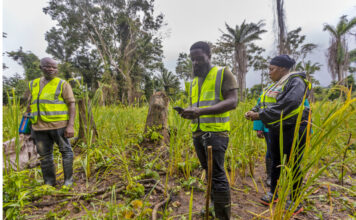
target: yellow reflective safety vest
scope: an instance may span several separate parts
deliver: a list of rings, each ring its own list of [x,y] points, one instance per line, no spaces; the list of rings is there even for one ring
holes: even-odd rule
[[[198,77],[194,78],[190,86],[190,105],[193,107],[204,108],[212,106],[218,103],[223,100],[223,98],[221,90],[223,78],[224,68],[219,69],[219,68],[215,66],[209,72],[205,78],[203,83],[201,87],[200,95],[199,97],[199,92]],[[193,132],[197,131],[199,125],[200,130],[207,132],[215,132],[230,131],[230,116],[229,111],[224,113],[212,115],[203,115],[196,119],[192,120],[192,130]]]
[[[63,85],[65,81],[61,79],[56,77],[46,84],[40,93],[40,77],[30,82],[29,83],[29,87],[31,94],[31,123],[36,125],[39,115],[42,121],[46,122],[65,121],[69,119],[68,111],[68,107],[63,98],[62,93]]]
[[[297,74],[292,74],[282,83],[280,85],[276,86],[277,83],[274,83],[264,90],[260,98],[261,105],[260,108],[263,109],[277,102],[276,98],[279,93],[283,91],[285,86],[290,79],[294,77],[300,77],[305,83],[308,90],[310,91],[312,86],[310,82],[304,78]],[[301,108],[305,108],[304,102],[303,102],[295,109],[285,116],[283,115],[282,121],[297,115],[299,114]],[[279,118],[278,120],[268,123],[268,125],[273,125],[277,123],[281,123]]]

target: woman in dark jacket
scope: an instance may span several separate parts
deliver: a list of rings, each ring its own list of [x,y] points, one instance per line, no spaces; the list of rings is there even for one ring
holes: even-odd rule
[[[287,157],[287,161],[290,157],[298,114],[303,107],[302,122],[299,131],[299,140],[297,140],[297,148],[294,156],[295,164],[292,170],[295,175],[293,176],[294,180],[293,188],[291,196],[291,200],[287,201],[286,209],[290,209],[294,206],[293,202],[295,201],[299,194],[302,177],[299,166],[301,158],[299,155],[303,153],[306,137],[306,130],[309,111],[309,108],[304,106],[303,101],[304,95],[306,99],[312,86],[307,80],[305,73],[290,72],[290,70],[296,62],[287,55],[281,55],[273,58],[270,63],[269,70],[269,75],[274,83],[264,91],[261,97],[261,103],[260,108],[255,108],[244,115],[248,120],[261,120],[265,126],[269,128],[270,134],[272,160],[271,181],[271,187],[269,192],[261,198],[261,204],[268,205],[278,199],[277,192],[273,200],[273,196],[276,190],[277,182],[280,175],[280,167],[281,163],[280,152],[280,126],[283,125],[283,152]],[[294,212],[296,214],[304,210],[300,204]],[[281,122],[281,114],[283,117]]]

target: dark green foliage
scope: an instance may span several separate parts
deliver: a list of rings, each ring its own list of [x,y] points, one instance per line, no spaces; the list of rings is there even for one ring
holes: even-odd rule
[[[356,71],[356,65],[355,67],[356,61],[356,49],[354,49],[350,51],[349,54],[349,59],[350,65],[348,71],[351,73],[355,73]]]
[[[326,97],[331,101],[338,99],[341,96],[345,98],[345,95],[336,87],[335,86],[339,84],[335,81],[332,81],[330,85],[326,87],[317,86],[313,87],[314,97],[315,95],[315,101],[321,101],[325,99]],[[352,86],[352,92],[354,96],[355,94],[356,88],[355,90],[356,84],[355,80],[352,74],[348,76],[347,79],[348,88],[351,88]]]
[[[161,69],[161,73],[159,77],[157,78],[158,86],[158,87],[163,89],[167,95],[171,97],[175,97],[178,94],[180,85],[178,77],[168,70],[162,66]]]
[[[19,74],[15,74],[14,76],[10,77],[3,76],[3,105],[5,105],[7,104],[9,100],[8,101],[9,97],[11,100],[12,96],[12,89],[16,90],[15,91],[15,96],[20,98],[20,103],[24,105],[27,99],[25,96],[25,94],[28,89],[28,81],[22,78]]]
[[[347,84],[349,88],[352,87],[352,92],[356,91],[356,81],[353,75],[352,74],[348,76],[347,79]]]
[[[104,74],[109,74],[109,78],[117,80],[112,85],[117,92],[114,96],[119,98],[122,102],[130,103],[142,97],[143,78],[147,80],[147,74],[150,78],[162,63],[163,54],[162,49],[161,39],[157,33],[163,24],[163,15],[154,15],[154,1],[140,0],[95,0],[85,1],[63,0],[51,0],[48,6],[42,10],[59,23],[58,27],[52,29],[46,33],[46,39],[49,43],[47,52],[59,59],[64,63],[69,63],[73,68],[72,72],[77,76],[82,77],[89,89],[94,90],[98,87],[97,81],[101,79]]]
[[[226,47],[224,43],[220,42],[217,42],[216,44],[212,46],[212,62],[215,66],[216,65],[223,67],[229,67],[232,71],[234,67],[234,57],[233,52],[231,49],[231,47]]]
[[[34,180],[33,178],[29,178],[30,170],[26,169],[26,170],[15,172],[17,171],[11,171],[4,176],[3,185],[4,190],[3,195],[3,210],[4,214],[3,215],[4,219],[26,219],[19,217],[22,208],[30,203],[30,199],[34,197],[37,193],[43,195],[47,192],[46,187],[49,188],[49,186],[38,187],[39,183]]]
[[[193,74],[193,70],[192,63],[188,54],[186,53],[179,53],[179,56],[177,61],[176,72],[177,76],[185,81],[189,81],[191,79]]]
[[[350,63],[356,63],[356,49],[354,49],[350,51],[349,54],[349,59]]]
[[[146,100],[150,100],[149,99],[153,93],[154,89],[154,83],[155,85],[154,79],[150,79],[152,78],[148,75],[145,75],[143,81],[143,89]]]
[[[75,69],[80,72],[83,79],[84,84],[88,85],[89,90],[94,91],[98,88],[98,82],[101,78],[104,72],[104,69],[100,60],[100,58],[97,51],[95,50],[90,51],[92,52],[87,51],[83,51],[75,57],[72,64]]]
[[[302,28],[298,26],[298,28],[287,33],[287,36],[284,47],[286,51],[286,54],[288,54],[293,58],[294,58],[297,63],[300,62],[304,63],[307,56],[309,54],[315,49],[317,48],[317,45],[312,43],[305,43],[306,37],[305,35],[301,35]]]
[[[317,80],[316,80],[314,76],[315,72],[319,71],[322,65],[318,63],[312,63],[309,59],[308,61],[304,63],[300,62],[297,64],[295,69],[298,71],[305,72],[306,74],[307,80],[311,82],[313,86],[314,85],[320,85],[320,82]]]
[[[262,89],[269,85],[272,82],[270,78],[269,77],[269,61],[271,58],[269,57],[265,58],[261,55],[255,55],[253,65],[254,70],[256,71],[260,71],[261,73],[261,86],[260,86]]]
[[[263,87],[262,89],[261,84],[256,84],[250,88],[250,91],[249,98],[255,99],[260,96],[260,95],[262,92]]]
[[[337,99],[341,96],[345,97],[345,94],[341,93],[340,89],[334,89],[329,93],[328,98],[329,100],[333,100]],[[346,82],[348,86],[348,88],[351,88],[352,86],[352,92],[356,91],[355,87],[356,87],[355,79],[354,78],[352,74],[346,78]],[[330,85],[329,84],[329,88],[331,88],[339,84],[335,81],[332,81]]]
[[[302,29],[303,28],[299,27],[298,28],[289,32],[288,31],[287,38],[285,44],[285,48],[288,54],[292,57],[297,61],[305,59],[306,55],[316,48],[318,46],[312,43],[306,43],[304,44],[306,37],[305,35],[301,35],[300,33]]]
[[[40,59],[34,54],[30,51],[26,52],[23,51],[22,47],[17,51],[15,51],[7,52],[8,56],[10,57],[24,68],[25,72],[25,76],[26,80],[32,80],[38,78],[42,76],[42,73],[40,69]]]

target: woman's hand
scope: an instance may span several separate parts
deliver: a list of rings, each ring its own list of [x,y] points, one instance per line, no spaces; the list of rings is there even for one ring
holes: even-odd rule
[[[259,119],[259,115],[258,112],[248,111],[250,112],[246,112],[245,115],[244,115],[247,120],[251,120],[252,121],[257,120]]]
[[[264,135],[263,131],[257,131],[257,137],[260,138],[264,138]]]

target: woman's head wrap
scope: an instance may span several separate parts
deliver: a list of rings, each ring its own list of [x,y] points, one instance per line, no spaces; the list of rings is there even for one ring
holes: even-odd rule
[[[291,59],[288,55],[280,55],[275,57],[270,61],[270,65],[273,65],[281,67],[288,68],[288,69],[292,68],[295,63],[295,61],[292,57]]]

